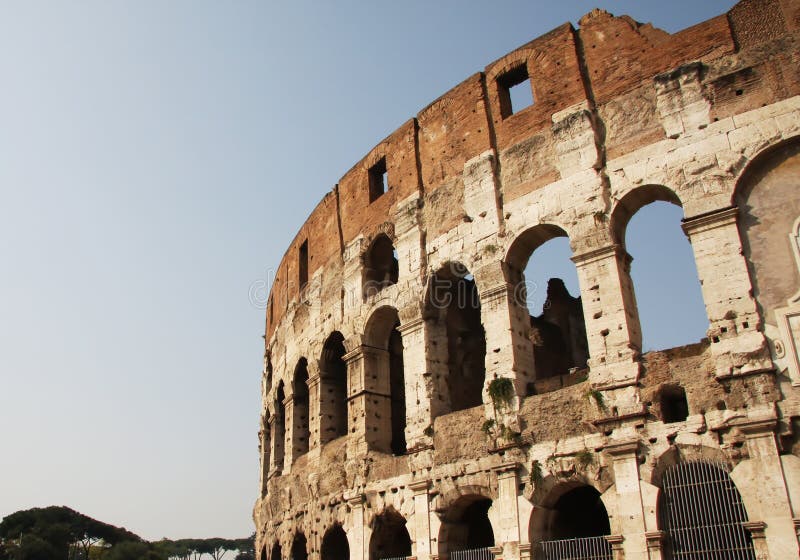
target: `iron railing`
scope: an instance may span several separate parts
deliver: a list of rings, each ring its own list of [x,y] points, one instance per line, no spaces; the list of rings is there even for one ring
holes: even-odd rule
[[[612,560],[612,547],[605,537],[601,536],[591,537],[543,541],[539,543],[539,552],[536,556],[542,560]]]
[[[751,538],[742,524],[747,521],[747,515],[739,492],[730,477],[724,464],[707,461],[695,461],[674,465],[665,472],[662,485],[661,524],[668,536],[666,559],[681,560],[756,560]]]
[[[450,560],[494,560],[494,556],[490,548],[482,548],[463,550],[453,551],[449,553]]]

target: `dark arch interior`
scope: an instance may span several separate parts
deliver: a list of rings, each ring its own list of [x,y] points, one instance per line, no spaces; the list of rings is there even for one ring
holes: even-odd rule
[[[343,357],[345,355],[344,338],[342,334],[336,331],[329,336],[323,347],[320,377],[321,392],[320,397],[320,442],[324,443],[345,435],[347,431],[347,369]]]
[[[321,560],[349,560],[349,545],[345,531],[340,525],[336,525],[328,530],[323,538],[321,549]]]
[[[444,407],[444,411],[457,411],[481,405],[485,373],[486,342],[484,329],[481,320],[481,308],[479,295],[473,276],[459,263],[450,263],[432,277],[429,289],[426,314],[436,319],[438,336],[445,335],[447,341],[438,339],[431,341],[439,347],[446,342],[446,382],[450,405]]]
[[[307,551],[307,542],[306,537],[302,534],[297,534],[293,540],[291,551],[291,560],[307,560],[308,556]]]
[[[412,550],[411,540],[406,525],[405,519],[399,514],[393,512],[383,514],[375,518],[372,536],[370,542],[370,560],[379,560],[390,558],[406,557],[411,556]]]
[[[398,330],[399,321],[393,328],[390,334],[388,343],[390,378],[391,410],[391,427],[392,431],[391,448],[393,454],[398,455],[406,454],[407,449],[405,436],[406,418],[405,389],[403,355],[403,346],[401,334]]]
[[[275,465],[279,471],[283,469],[284,455],[285,425],[285,394],[283,381],[281,381],[277,389],[275,407],[276,412],[275,417],[275,434],[274,438],[275,460]]]
[[[397,254],[391,241],[387,235],[381,233],[372,243],[365,256],[364,265],[365,295],[370,295],[376,293],[385,287],[397,283],[399,274],[399,268]]]
[[[307,360],[301,357],[295,370],[293,382],[293,407],[294,423],[293,427],[294,445],[297,456],[307,453],[309,448],[309,402],[308,379]]]
[[[260,560],[268,560],[267,552],[267,548],[266,545],[264,545],[261,550],[260,555]]]
[[[282,554],[282,553],[280,545],[276,542],[273,546],[271,551],[269,560],[281,560]]]
[[[591,486],[581,486],[568,491],[560,497],[553,508],[554,517],[551,526],[551,535],[549,540],[592,537],[601,536],[610,534],[610,526],[607,512],[599,492]]]
[[[473,496],[461,499],[466,501],[460,505],[453,505],[454,511],[443,526],[447,533],[446,543],[439,543],[446,546],[446,552],[492,547],[494,546],[494,535],[488,513],[493,501],[487,498]]]

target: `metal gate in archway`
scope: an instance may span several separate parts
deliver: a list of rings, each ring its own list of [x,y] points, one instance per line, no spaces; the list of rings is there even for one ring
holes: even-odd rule
[[[747,521],[747,515],[739,492],[730,477],[725,465],[708,461],[695,461],[677,464],[667,469],[663,478],[659,517],[660,525],[668,537],[665,558],[677,560],[756,560],[750,535],[742,524]]]

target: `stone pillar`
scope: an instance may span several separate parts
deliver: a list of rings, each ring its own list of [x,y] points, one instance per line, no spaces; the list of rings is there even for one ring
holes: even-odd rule
[[[685,219],[682,226],[693,248],[707,314],[710,324],[708,332],[712,351],[716,359],[716,374],[719,378],[774,369],[764,335],[759,329],[760,321],[745,260],[742,254],[742,248],[737,225],[738,209],[733,207]]]
[[[284,420],[285,430],[284,456],[283,471],[288,473],[297,455],[297,451],[294,444],[296,430],[294,408],[294,403],[293,394],[288,394],[284,401]]]
[[[430,486],[430,482],[426,480],[422,481],[412,482],[409,487],[413,493],[414,507],[413,523],[415,538],[414,555],[419,560],[430,560],[432,552],[431,547],[430,520],[430,502],[428,493]]]
[[[365,523],[364,498],[362,494],[346,498],[350,508],[349,521],[349,528],[346,532],[350,549],[350,556],[349,560],[368,560],[368,543],[365,542]]]
[[[309,404],[308,408],[309,412],[309,454],[313,456],[319,456],[321,449],[321,429],[322,424],[321,393],[322,388],[320,370],[319,364],[315,361],[309,361],[308,366],[308,386]]]
[[[276,411],[276,413],[269,418],[270,430],[270,443],[271,447],[270,458],[270,468],[269,477],[282,474],[283,468],[283,456],[284,442],[283,435],[278,433],[280,430],[280,424],[285,421],[281,417],[282,411]]]
[[[750,521],[742,523],[742,527],[749,532],[751,536],[756,558],[756,560],[769,560],[770,558],[768,544],[767,545],[765,530],[767,525],[762,521]]]
[[[475,271],[476,282],[480,290],[481,316],[486,338],[486,380],[502,377],[514,380],[517,396],[524,396],[527,392],[527,384],[534,380],[533,348],[528,336],[530,325],[529,314],[525,304],[523,287],[510,282],[506,265],[498,260],[488,264]]]
[[[656,531],[646,532],[645,537],[647,545],[647,554],[648,552],[647,560],[663,560],[663,547],[666,536],[665,531]]]
[[[532,545],[529,543],[519,544],[519,560],[531,560],[532,549]]]
[[[260,485],[262,497],[266,495],[268,486],[267,484],[269,476],[271,451],[271,421],[265,417],[262,417],[262,426],[259,432],[259,449],[261,470],[260,475]]]
[[[617,496],[617,511],[616,524],[610,529],[619,535],[625,535],[624,542],[621,537],[616,543],[611,537],[606,537],[614,548],[614,559],[625,558],[629,560],[647,559],[648,555],[648,549],[645,538],[646,530],[639,475],[637,452],[639,445],[638,440],[632,439],[618,442],[613,442],[606,446],[605,451],[612,457],[616,492]]]
[[[749,497],[745,502],[749,519],[747,528],[752,532],[754,547],[758,545],[763,549],[760,554],[769,554],[763,558],[780,559],[798,557],[798,544],[788,492],[775,436],[778,421],[774,418],[759,420],[751,418],[734,424],[745,434],[748,453],[750,459],[739,464],[731,473],[731,477],[744,497]],[[760,544],[756,541],[764,536]]]
[[[641,332],[633,287],[630,277],[630,257],[620,245],[611,245],[575,255],[571,258],[576,266],[581,290],[583,310],[589,349],[590,378],[595,385],[602,386],[635,383],[638,378],[640,367],[638,360],[641,349]]]
[[[347,365],[348,377],[348,427],[350,431],[347,446],[349,458],[359,456],[372,449],[389,453],[391,440],[391,408],[388,351],[359,344],[352,348],[353,340],[346,340],[345,344],[349,351],[343,358]]]
[[[405,432],[408,452],[413,452],[430,448],[433,444],[430,429],[433,423],[433,418],[431,408],[431,398],[430,375],[427,370],[426,341],[425,323],[417,306],[399,310],[401,324],[398,328],[403,340],[403,360],[406,402],[406,416],[407,420]]]
[[[505,560],[516,560],[519,556],[520,529],[519,524],[519,514],[517,505],[518,487],[518,462],[508,462],[493,468],[497,478],[498,490],[498,497],[491,506],[495,513],[495,519],[497,524],[494,535],[496,544],[502,543],[500,550]]]
[[[625,546],[624,545],[626,538],[622,535],[609,535],[605,537],[607,541],[611,544],[612,550],[612,556],[613,560],[625,560],[626,558]],[[638,556],[631,557],[626,557],[630,559],[635,558],[641,558]]]

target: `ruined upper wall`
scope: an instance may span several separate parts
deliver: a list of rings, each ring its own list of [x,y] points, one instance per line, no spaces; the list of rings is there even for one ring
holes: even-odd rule
[[[713,121],[738,113],[743,102],[752,107],[754,94],[766,105],[800,93],[800,62],[778,53],[755,69],[743,63],[743,71],[713,65],[717,59],[779,39],[800,28],[800,4],[787,0],[742,0],[730,12],[671,35],[648,24],[596,10],[583,17],[577,30],[567,23],[503,56],[440,97],[376,146],[342,178],[332,192],[326,195],[303,225],[279,264],[268,303],[266,337],[269,341],[288,308],[302,294],[301,247],[307,241],[307,278],[310,285],[317,271],[334,263],[340,268],[347,245],[361,236],[368,241],[393,222],[402,202],[415,195],[423,199],[423,222],[428,239],[435,239],[465,221],[463,175],[465,162],[490,150],[499,161],[499,206],[562,178],[551,137],[559,133],[559,116],[582,108],[593,109],[603,122],[602,157],[613,158],[668,136],[657,112],[669,109],[657,105],[652,82],[657,75],[695,61],[703,62],[702,71],[713,73],[702,94],[710,102]],[[503,76],[522,67],[528,72],[535,104],[510,115],[504,107],[501,90]],[[382,196],[370,197],[369,174],[384,163],[388,188]],[[318,287],[322,294],[336,289],[328,272]],[[627,125],[633,112],[639,126]],[[515,157],[516,152],[531,154],[525,158]],[[603,165],[600,160],[588,166]]]

